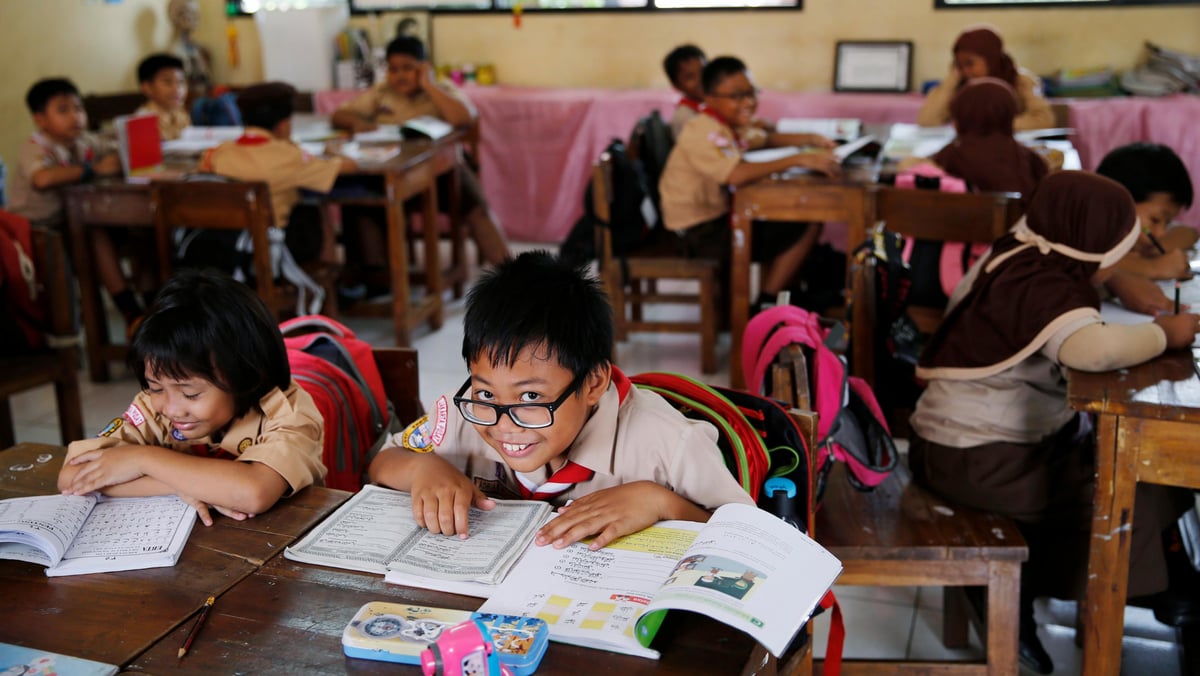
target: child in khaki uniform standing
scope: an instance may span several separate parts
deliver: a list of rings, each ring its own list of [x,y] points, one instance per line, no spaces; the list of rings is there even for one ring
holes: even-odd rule
[[[475,108],[463,94],[451,84],[437,82],[431,64],[426,60],[425,47],[418,38],[401,36],[387,45],[387,78],[337,110],[330,120],[334,127],[356,132],[374,130],[379,124],[401,124],[418,116],[434,116],[456,127],[468,126],[477,118]],[[461,184],[462,209],[472,236],[485,262],[495,265],[510,255],[503,231],[490,212],[478,178],[472,170],[460,163],[457,169]],[[379,253],[385,250],[382,244],[382,232],[378,222],[361,224],[360,231],[362,254],[368,266],[380,268],[387,263]],[[448,195],[450,186],[446,176],[439,178],[438,195]],[[444,212],[448,207],[444,204],[439,207]]]
[[[164,288],[134,335],[128,364],[143,386],[122,417],[114,418],[96,438],[71,442],[57,485],[64,493],[80,495],[99,490],[110,497],[176,494],[197,508],[202,522],[212,525],[209,507],[239,521],[267,511],[280,498],[322,480],[327,472],[322,462],[324,420],[310,397],[291,377],[286,351],[276,322],[260,299],[246,286],[216,272],[185,270],[175,275]]]
[[[434,533],[467,535],[469,506],[491,509],[492,497],[538,499],[557,505],[561,514],[538,532],[536,543],[563,547],[593,534],[592,550],[663,519],[707,520],[711,510],[730,502],[754,504],[724,464],[713,426],[688,419],[656,394],[638,389],[610,362],[613,329],[609,304],[597,281],[545,252],[530,252],[499,265],[471,289],[467,302],[462,353],[471,373],[456,394],[440,397],[429,410],[431,414],[389,439],[368,470],[372,481],[412,493],[415,520]]]
[[[679,233],[684,256],[719,260],[727,270],[730,250],[729,189],[793,167],[802,167],[832,176],[840,175],[840,162],[828,151],[834,144],[829,140],[814,134],[779,134],[752,127],[757,103],[757,91],[743,62],[727,55],[710,61],[703,70],[704,110],[685,125],[668,159],[659,184],[665,228]],[[759,304],[772,302],[779,292],[790,287],[820,233],[819,227],[807,227],[799,223],[755,223],[752,247],[752,260],[768,263],[761,282]],[[743,160],[742,152],[759,146],[813,146],[812,152],[802,152],[768,162],[751,163]]]

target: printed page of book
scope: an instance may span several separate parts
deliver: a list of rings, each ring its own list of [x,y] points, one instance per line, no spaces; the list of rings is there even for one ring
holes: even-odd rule
[[[46,571],[48,576],[61,576],[173,566],[177,563],[197,518],[196,510],[175,495],[162,496],[119,498],[102,497],[93,508],[61,560]]]
[[[20,675],[27,676],[110,676],[119,672],[119,666],[7,643],[0,643],[0,676]]]
[[[751,635],[776,656],[780,655],[799,628],[803,626],[821,599],[841,573],[842,565],[832,554],[803,533],[769,513],[749,505],[729,504],[719,508],[666,577],[666,583],[656,593],[647,610],[682,609],[704,614]]]
[[[857,138],[861,132],[861,120],[849,118],[780,118],[774,126],[777,133],[797,134],[804,133],[818,134],[831,139],[850,140]]]
[[[0,502],[0,558],[21,560],[48,566],[60,562],[98,500],[93,496],[47,495],[8,499]]]
[[[407,120],[401,126],[401,133],[413,132],[434,140],[445,137],[453,131],[453,126],[443,120],[433,116],[424,115]]]
[[[747,151],[742,154],[742,159],[747,162],[756,163],[764,163],[798,154],[803,151],[799,147],[793,146],[781,146]]]
[[[531,546],[504,582],[481,608],[480,612],[533,616],[547,621],[551,640],[657,659],[660,653],[647,647],[662,619],[660,614],[639,623],[651,600],[705,524],[682,521],[665,521],[639,532],[623,537],[597,551],[589,550],[586,543],[577,543],[561,550],[548,546]]]
[[[369,484],[320,524],[297,544],[285,550],[285,556],[296,561],[383,574],[387,572],[389,563],[398,562],[395,567],[429,577],[434,569],[442,572],[433,576],[470,579],[495,572],[501,566],[508,567],[530,540],[551,507],[546,503],[527,501],[498,501],[497,507],[489,512],[472,508],[470,515],[470,537],[463,539],[453,536],[435,535],[417,524],[412,515],[411,495],[405,493]],[[422,568],[425,562],[436,560],[434,568]]]

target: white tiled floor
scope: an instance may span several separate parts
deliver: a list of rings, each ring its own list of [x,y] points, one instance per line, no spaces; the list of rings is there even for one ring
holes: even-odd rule
[[[980,640],[972,629],[969,648],[950,651],[941,645],[942,597],[940,588],[875,588],[835,586],[844,615],[847,632],[844,656],[851,658],[944,660],[977,659],[984,654]],[[706,377],[699,373],[698,338],[685,335],[639,334],[618,346],[618,364],[630,374],[654,370],[678,371],[714,384],[728,385],[729,341],[726,334],[717,345],[722,371]],[[458,389],[467,373],[461,355],[463,301],[451,301],[447,309],[445,326],[438,332],[419,329],[413,341],[419,352],[422,401],[431,401],[442,394]],[[1130,607],[1126,614],[1126,633],[1122,649],[1123,673],[1171,676],[1181,673],[1179,652],[1174,630],[1157,623],[1149,611]],[[1041,637],[1057,666],[1057,674],[1080,673],[1080,652],[1074,643],[1074,603],[1039,601],[1037,609]],[[81,372],[85,429],[100,430],[114,417],[119,416],[138,389],[137,381],[114,365],[114,382],[92,385]],[[60,443],[52,389],[45,387],[12,398],[17,441]],[[345,319],[361,337],[376,345],[393,345],[390,319]],[[816,652],[823,656],[828,629],[828,613],[816,620]],[[526,250],[538,246],[513,247]]]

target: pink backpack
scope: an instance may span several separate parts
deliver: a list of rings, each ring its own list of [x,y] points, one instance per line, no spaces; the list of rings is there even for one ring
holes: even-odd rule
[[[825,476],[833,460],[846,463],[851,483],[860,490],[870,490],[882,482],[895,468],[898,456],[884,417],[873,392],[864,380],[848,375],[845,360],[828,346],[831,330],[819,325],[819,316],[796,306],[786,305],[767,309],[752,318],[745,329],[741,357],[749,391],[763,395],[768,368],[779,352],[792,343],[802,345],[809,354],[810,389],[818,419],[817,465],[819,478]]]
[[[947,297],[951,296],[955,288],[970,268],[988,249],[989,245],[981,243],[943,242],[941,248],[938,273],[941,289]],[[963,193],[968,192],[965,180],[950,175],[941,169],[932,165],[920,164],[905,172],[898,174],[895,179],[895,187],[905,189],[934,189],[942,192]],[[903,253],[905,262],[910,262],[914,240],[906,240]]]

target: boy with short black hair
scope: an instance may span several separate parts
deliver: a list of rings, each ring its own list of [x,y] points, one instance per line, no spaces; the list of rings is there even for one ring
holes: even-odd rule
[[[830,176],[840,175],[840,163],[828,150],[834,145],[830,140],[815,134],[778,134],[750,128],[757,105],[757,92],[744,63],[735,57],[723,56],[708,62],[702,73],[705,108],[684,126],[667,161],[659,183],[665,228],[678,232],[683,256],[709,258],[728,264],[731,241],[729,188],[740,186],[793,167],[803,167]],[[762,277],[759,305],[773,302],[776,295],[793,284],[803,263],[819,235],[820,228],[800,224],[769,222],[755,225],[752,246],[753,260],[768,263]],[[748,162],[743,159],[743,151],[764,146],[812,146],[813,151],[801,152],[767,162]]]
[[[331,117],[331,126],[357,133],[374,129],[381,124],[401,124],[418,116],[434,116],[458,128],[472,123],[477,116],[475,108],[462,92],[449,83],[437,81],[432,66],[427,59],[424,44],[416,37],[402,36],[391,41],[386,48],[387,78],[353,100],[341,106]],[[460,163],[457,169],[461,183],[462,213],[484,261],[495,265],[509,256],[508,246],[501,228],[490,211],[477,176],[471,169]],[[368,268],[385,266],[382,230],[377,224],[373,227],[367,222],[360,228],[361,256]],[[449,195],[450,187],[447,174],[439,178],[438,195]],[[441,211],[448,212],[448,204],[438,204]]]
[[[223,143],[205,154],[200,165],[201,170],[245,181],[264,181],[269,185],[276,227],[286,228],[286,245],[298,263],[316,260],[327,242],[317,207],[299,204],[301,188],[325,194],[331,190],[339,173],[356,170],[356,164],[348,158],[322,158],[311,156],[291,141],[295,88],[284,82],[269,82],[245,88],[238,96],[238,106],[245,124],[245,132],[238,140]]]
[[[658,395],[636,388],[610,361],[613,337],[611,310],[598,281],[546,252],[528,252],[495,267],[472,288],[467,301],[462,355],[471,372],[456,395],[440,397],[427,416],[390,439],[368,469],[372,481],[412,493],[414,518],[433,533],[468,535],[468,508],[492,509],[491,497],[543,499],[559,506],[560,515],[539,531],[535,542],[563,547],[593,534],[592,550],[663,519],[707,520],[711,509],[730,502],[754,503],[726,468],[711,424],[687,419]]]
[[[140,90],[148,100],[135,111],[139,114],[153,114],[157,116],[161,140],[171,140],[179,138],[184,128],[190,126],[191,120],[185,106],[188,89],[188,84],[184,72],[183,61],[174,55],[163,53],[155,53],[140,61],[137,71]]]
[[[65,228],[64,200],[62,190],[67,186],[92,180],[95,176],[113,176],[122,173],[118,154],[103,149],[87,131],[87,115],[76,87],[68,79],[52,78],[38,81],[27,92],[26,101],[37,129],[20,151],[19,159],[11,180],[9,210],[28,219],[34,225],[61,230]],[[132,325],[143,312],[142,303],[130,288],[119,263],[119,259],[107,229],[97,228],[90,233],[94,249],[93,259],[99,278],[128,324]]]
[[[668,123],[673,135],[678,137],[687,121],[699,113],[704,105],[703,99],[702,72],[706,62],[705,54],[699,47],[686,43],[675,48],[664,58],[663,67],[671,85],[682,95]]]

